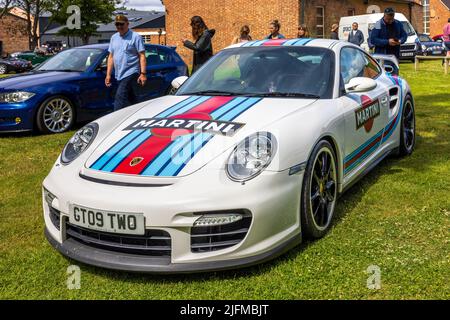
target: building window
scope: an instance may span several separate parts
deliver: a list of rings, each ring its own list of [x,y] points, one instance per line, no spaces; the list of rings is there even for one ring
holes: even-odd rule
[[[142,37],[144,41],[144,43],[151,43],[151,35],[143,35]]]
[[[354,8],[350,8],[349,10],[348,8],[347,16],[354,16],[355,14],[355,9]]]
[[[324,16],[324,7],[316,7],[316,34],[317,38],[324,38]]]
[[[430,34],[430,1],[428,0],[423,0],[422,2],[423,6],[424,28],[424,33],[426,34]]]

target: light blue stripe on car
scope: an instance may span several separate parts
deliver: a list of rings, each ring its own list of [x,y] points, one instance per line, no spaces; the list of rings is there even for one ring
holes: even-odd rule
[[[91,167],[92,169],[99,170],[115,155],[123,148],[134,139],[138,136],[143,133],[143,130],[136,130],[129,133],[98,159]]]
[[[209,96],[203,96],[199,97],[192,97],[196,99],[189,101],[187,101],[191,99],[186,99],[186,103],[183,103],[176,106],[176,108],[170,108],[167,110],[161,113],[156,117],[161,118],[165,118],[171,116],[180,114],[204,102],[210,98]]]
[[[176,155],[188,145],[195,134],[194,133],[190,134],[177,137],[165,150],[161,152],[141,174],[145,176],[154,176],[168,163],[168,159],[172,159]]]
[[[160,176],[172,176],[176,175],[185,164],[202,148],[207,141],[212,138],[212,134],[206,133],[200,133],[195,135],[190,139],[190,143],[183,148],[182,152],[175,155],[175,159],[171,159],[171,161],[157,174]]]
[[[127,145],[114,156],[102,169],[102,171],[108,171],[110,172],[114,170],[123,160],[126,157],[136,148],[147,139],[151,136],[150,131],[151,130],[144,130],[143,133],[136,138]]]

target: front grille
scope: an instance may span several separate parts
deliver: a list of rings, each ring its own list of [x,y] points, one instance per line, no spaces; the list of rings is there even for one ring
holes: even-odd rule
[[[416,50],[416,46],[414,44],[412,45],[401,45],[401,51],[412,51]]]
[[[242,219],[233,223],[215,226],[200,226],[191,228],[191,251],[195,253],[210,252],[225,249],[238,244],[244,239],[248,232],[251,224],[252,218],[250,214],[248,214]]]
[[[60,212],[52,207],[50,205],[49,210],[50,208],[49,213],[50,219],[52,223],[58,231],[59,229],[60,231]]]
[[[161,230],[146,230],[145,235],[130,235],[116,234],[96,231],[83,228],[66,223],[66,230],[67,238],[71,238],[92,247],[117,252],[150,256],[169,257],[171,256],[171,239],[168,232]]]

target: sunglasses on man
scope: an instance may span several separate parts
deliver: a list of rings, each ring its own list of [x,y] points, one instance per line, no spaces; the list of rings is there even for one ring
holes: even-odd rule
[[[121,27],[125,25],[125,23],[121,22],[116,22],[115,25],[117,27]]]

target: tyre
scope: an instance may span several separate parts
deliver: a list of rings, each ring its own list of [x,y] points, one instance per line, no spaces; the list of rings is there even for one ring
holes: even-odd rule
[[[414,104],[411,96],[408,95],[405,100],[401,117],[400,136],[400,143],[399,152],[400,156],[406,156],[411,155],[413,151],[415,146],[416,137],[415,126],[415,115]]]
[[[7,65],[4,64],[0,64],[0,74],[6,74],[8,73],[8,69]]]
[[[36,122],[38,130],[42,133],[60,133],[68,131],[73,125],[75,121],[75,112],[74,108],[72,104],[67,98],[60,96],[55,96],[49,98],[42,103],[39,108],[37,114]]]
[[[315,147],[307,164],[303,181],[301,199],[301,218],[303,237],[311,239],[317,239],[322,237],[326,234],[330,227],[333,219],[337,197],[337,164],[335,155],[332,146],[328,141],[322,140]]]

